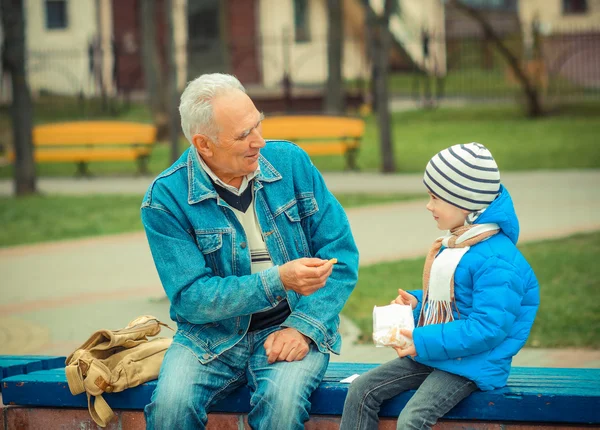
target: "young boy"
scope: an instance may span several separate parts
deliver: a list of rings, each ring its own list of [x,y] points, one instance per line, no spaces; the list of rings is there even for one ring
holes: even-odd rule
[[[417,390],[400,414],[397,423],[397,429],[419,429],[430,428],[453,407],[475,390],[491,390],[506,385],[512,358],[524,345],[533,323],[539,302],[539,286],[532,269],[516,247],[519,231],[519,225],[510,195],[500,183],[499,170],[490,152],[482,144],[470,143],[452,146],[435,155],[426,166],[424,179],[430,198],[427,206],[440,230],[449,230],[447,235],[435,241],[426,259],[423,276],[423,291],[406,292],[400,289],[398,297],[392,302],[412,305],[415,318],[415,331],[402,330],[402,334],[415,342],[403,349],[395,348],[399,357],[362,375],[352,383],[345,404],[340,429],[376,429],[378,425],[378,412],[383,401],[411,389]]]

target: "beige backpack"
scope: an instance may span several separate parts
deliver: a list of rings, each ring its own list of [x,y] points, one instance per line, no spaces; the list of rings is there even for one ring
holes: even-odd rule
[[[164,355],[172,340],[168,338],[156,338],[148,341],[148,336],[156,336],[161,330],[161,326],[171,328],[151,315],[137,317],[121,330],[98,330],[79,348],[66,359],[66,375],[70,392],[75,395],[86,392],[88,400],[88,409],[91,416],[99,426],[105,427],[114,416],[112,409],[102,397],[103,393],[119,392],[157,378]]]

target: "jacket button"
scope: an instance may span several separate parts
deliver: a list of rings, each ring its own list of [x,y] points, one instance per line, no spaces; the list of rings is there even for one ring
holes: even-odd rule
[[[238,335],[242,335],[244,332],[244,331],[240,329],[239,331],[238,329]]]
[[[242,249],[245,249],[247,246],[246,242],[242,242],[240,245]]]
[[[455,360],[460,361],[463,359],[460,357]]]
[[[276,300],[281,301],[282,300],[282,296],[276,296]]]
[[[209,359],[210,357],[211,356],[207,353],[205,353],[204,355],[203,353],[203,358],[205,359]]]

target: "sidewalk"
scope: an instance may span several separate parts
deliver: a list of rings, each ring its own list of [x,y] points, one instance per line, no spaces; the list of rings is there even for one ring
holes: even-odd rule
[[[152,314],[169,323],[168,303],[159,299],[164,296],[143,232],[0,249],[1,296],[0,307],[0,354],[68,354],[82,343],[94,331],[100,328],[120,328],[138,315]],[[585,171],[505,173],[502,180],[512,194],[521,223],[521,241],[563,236],[576,232],[600,229],[600,170]],[[385,204],[348,210],[348,215],[361,255],[361,265],[423,255],[432,241],[439,234],[424,207],[424,201]],[[420,175],[343,174],[325,174],[326,182],[332,191],[424,192]],[[40,189],[49,193],[84,194],[95,193],[124,193],[143,194],[151,178],[130,179],[47,179],[40,181]],[[589,351],[524,349],[515,359],[515,365],[566,367],[600,367],[600,351]],[[345,340],[341,356],[332,356],[332,361],[382,362],[394,357],[393,350],[354,344],[357,329],[344,317],[341,328]],[[0,194],[10,194],[10,181],[0,181]]]

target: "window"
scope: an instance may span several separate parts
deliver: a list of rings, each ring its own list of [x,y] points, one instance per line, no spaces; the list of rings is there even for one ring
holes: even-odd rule
[[[588,9],[587,4],[587,0],[562,0],[563,8],[563,14],[569,14],[586,13]]]
[[[308,4],[309,0],[293,0],[294,12],[294,17],[295,39],[296,42],[306,42],[310,41],[309,20],[309,11]]]
[[[45,4],[46,6],[46,29],[63,29],[67,28],[68,24],[67,17],[67,0],[46,0]]]

